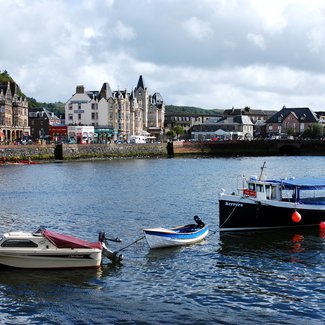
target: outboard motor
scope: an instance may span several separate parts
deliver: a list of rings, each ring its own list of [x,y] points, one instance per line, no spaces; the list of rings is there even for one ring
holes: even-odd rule
[[[123,255],[118,253],[118,251],[112,252],[114,251],[109,250],[107,246],[108,245],[107,241],[120,242],[122,241],[118,238],[112,239],[106,237],[105,232],[100,232],[99,234],[98,241],[102,243],[102,254],[108,258],[114,263],[117,263],[122,261],[123,257]]]
[[[197,215],[195,217],[194,215],[194,220],[199,227],[202,228],[206,225],[205,224]]]

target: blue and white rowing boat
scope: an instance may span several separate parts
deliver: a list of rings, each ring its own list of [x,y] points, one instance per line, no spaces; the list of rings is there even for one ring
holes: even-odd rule
[[[208,225],[205,225],[203,221],[196,215],[194,218],[196,224],[191,224],[183,226],[180,226],[168,229],[164,228],[152,228],[143,230],[145,235],[146,240],[150,248],[159,248],[175,246],[186,245],[195,243],[200,241],[204,239],[208,235],[209,229]]]

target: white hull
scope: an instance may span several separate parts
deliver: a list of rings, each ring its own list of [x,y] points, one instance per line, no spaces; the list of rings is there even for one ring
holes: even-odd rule
[[[61,248],[59,251],[44,250],[38,251],[34,250],[29,252],[0,252],[0,264],[7,266],[21,268],[40,268],[44,269],[53,268],[77,268],[100,267],[102,256],[101,250],[89,250],[79,251],[69,249],[64,252]]]
[[[93,243],[89,243],[74,237],[58,234],[44,229],[35,233],[25,232],[12,232],[4,234],[0,241],[0,265],[19,268],[36,269],[77,268],[99,267],[102,260],[102,242]]]
[[[151,249],[156,248],[171,247],[176,246],[180,246],[192,244],[202,241],[208,234],[208,227],[205,232],[204,232],[198,236],[191,238],[185,239],[187,238],[182,238],[168,237],[167,235],[163,236],[149,234],[145,232],[145,237],[148,244]]]

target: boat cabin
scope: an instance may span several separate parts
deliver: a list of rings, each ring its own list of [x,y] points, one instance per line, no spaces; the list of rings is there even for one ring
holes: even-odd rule
[[[259,180],[258,181],[257,176],[252,176],[247,180],[246,178],[247,187],[243,189],[243,195],[246,196],[253,197],[259,200],[280,200],[281,198],[281,185],[280,183],[269,180]]]
[[[257,179],[257,176],[252,176],[248,179],[246,179],[246,187],[242,188],[243,196],[248,197],[255,198],[258,200],[275,200],[291,202],[296,202],[302,204],[325,205],[325,179],[320,178],[316,179],[310,178],[293,179],[295,178],[278,180]]]

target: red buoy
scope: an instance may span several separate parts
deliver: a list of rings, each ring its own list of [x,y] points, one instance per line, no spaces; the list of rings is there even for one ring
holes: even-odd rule
[[[302,218],[299,212],[295,211],[292,215],[292,220],[297,223],[301,221]]]
[[[325,222],[323,221],[321,222],[320,223],[320,229],[324,229],[325,231]]]

